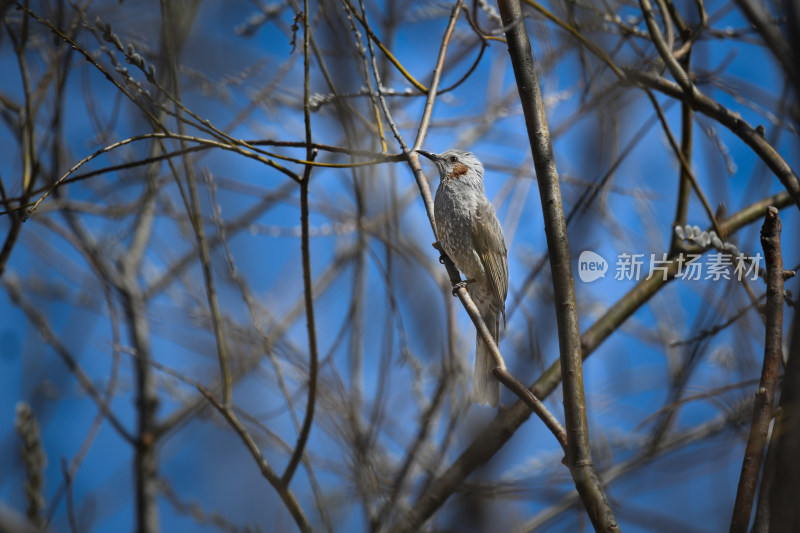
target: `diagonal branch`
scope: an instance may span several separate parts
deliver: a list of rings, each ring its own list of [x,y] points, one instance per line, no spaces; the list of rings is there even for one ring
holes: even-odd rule
[[[255,460],[263,476],[276,490],[294,519],[299,530],[303,532],[312,532],[311,527],[297,499],[288,487],[281,480],[261,452],[252,436],[230,406],[224,406],[218,402],[214,396],[204,388],[198,386],[198,390],[207,400],[227,421],[239,436]]]
[[[688,104],[695,110],[706,115],[719,122],[740,138],[754,151],[779,179],[791,196],[796,205],[800,208],[800,186],[797,175],[791,167],[768,141],[739,115],[713,100],[695,88],[693,95],[688,95],[676,84],[665,79],[654,73],[642,71],[626,70],[626,74],[630,79]]]
[[[516,431],[530,416],[531,412],[523,402],[519,402],[498,413],[496,418],[482,431],[473,440],[454,462],[426,488],[424,492],[392,531],[415,531],[444,504],[451,495],[462,487],[466,479],[472,472],[485,463],[514,435]],[[669,273],[666,280],[656,276],[640,281],[636,286],[623,296],[597,321],[581,335],[582,355],[584,359],[590,356],[606,338],[672,280],[678,268],[678,261],[672,261],[669,266]],[[736,231],[763,216],[769,206],[784,207],[793,203],[787,192],[783,192],[750,205],[721,222],[722,228],[726,235],[731,235]],[[556,360],[529,389],[538,398],[546,398],[555,390],[561,380],[561,362]]]

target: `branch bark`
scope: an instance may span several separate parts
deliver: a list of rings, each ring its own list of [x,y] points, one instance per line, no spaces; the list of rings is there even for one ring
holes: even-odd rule
[[[790,533],[800,530],[800,508],[796,504],[797,487],[800,486],[800,462],[796,461],[800,454],[800,313],[796,312],[791,329],[793,333],[789,351],[789,357],[782,383],[780,401],[770,443],[759,493],[758,507],[753,528],[754,533]]]
[[[566,462],[585,507],[596,530],[601,531],[618,531],[619,527],[595,470],[591,454],[583,384],[581,343],[565,218],[559,183],[544,108],[544,104],[538,82],[530,43],[519,0],[499,0],[499,6],[528,132],[539,187],[552,274],[563,382],[567,452]]]
[[[780,241],[781,224],[776,207],[769,207],[761,232],[761,241],[765,256],[767,270],[766,330],[763,367],[759,387],[755,395],[752,423],[743,461],[730,529],[731,533],[746,532],[749,525],[755,491],[761,467],[768,432],[773,412],[772,408],[779,375],[782,349],[784,275]]]

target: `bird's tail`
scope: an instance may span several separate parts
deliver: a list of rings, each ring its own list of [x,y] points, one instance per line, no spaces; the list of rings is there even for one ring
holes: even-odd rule
[[[500,399],[500,382],[493,376],[492,371],[496,365],[487,345],[478,333],[476,344],[476,353],[471,396],[473,403],[483,404],[487,404],[495,408],[498,404]],[[491,317],[483,317],[496,342],[498,338],[499,321],[497,316]]]

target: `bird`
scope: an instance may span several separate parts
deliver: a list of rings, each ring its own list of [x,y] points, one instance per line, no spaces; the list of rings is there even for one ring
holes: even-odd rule
[[[436,235],[441,248],[465,277],[467,290],[477,307],[495,342],[499,341],[499,323],[501,315],[505,327],[505,302],[508,290],[508,269],[507,250],[501,226],[491,201],[486,197],[483,180],[484,170],[478,158],[470,152],[454,149],[438,154],[420,150],[416,151],[436,164],[440,179],[434,202],[434,212]],[[496,407],[500,399],[500,384],[491,373],[496,364],[479,332],[477,337],[471,396],[472,402]]]

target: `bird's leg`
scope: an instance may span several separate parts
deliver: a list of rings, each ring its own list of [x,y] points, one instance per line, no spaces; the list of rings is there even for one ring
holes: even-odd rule
[[[433,247],[440,252],[439,262],[446,266],[450,279],[453,284],[453,296],[455,296],[459,288],[467,288],[468,284],[473,283],[476,279],[470,279],[453,282],[453,280],[460,279],[460,274],[450,258],[448,257],[440,243],[438,241],[431,244]]]
[[[445,264],[445,254],[441,244],[437,241],[431,244],[440,253],[439,260],[440,264]]]

